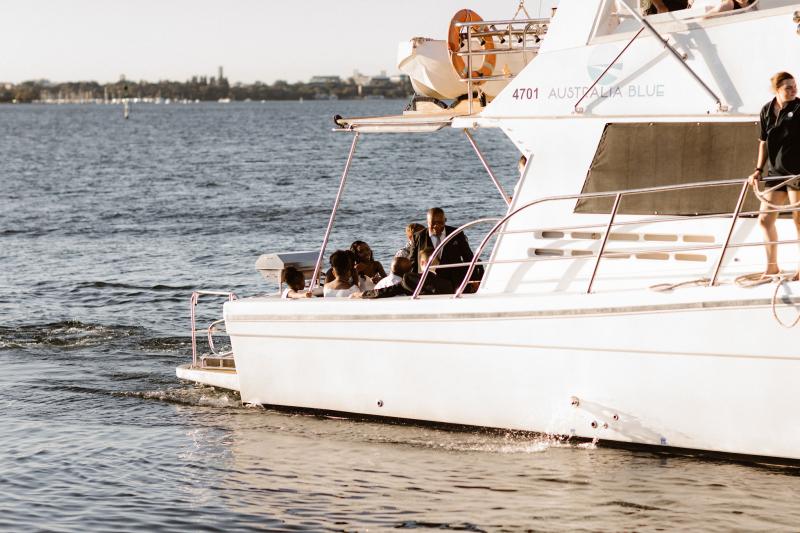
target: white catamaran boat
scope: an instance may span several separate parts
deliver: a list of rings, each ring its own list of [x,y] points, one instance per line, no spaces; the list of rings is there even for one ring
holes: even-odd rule
[[[487,232],[474,257],[486,269],[478,292],[466,295],[465,283],[452,295],[398,297],[374,300],[312,298],[289,302],[276,296],[237,299],[234,294],[198,292],[192,296],[192,333],[199,333],[193,315],[198,298],[222,294],[224,323],[233,351],[200,356],[177,370],[178,377],[240,391],[242,402],[439,423],[520,430],[608,442],[748,456],[768,460],[800,461],[800,417],[793,403],[800,378],[800,329],[791,329],[800,311],[800,283],[788,280],[763,284],[744,283],[747,274],[764,271],[763,235],[757,221],[758,200],[744,180],[754,167],[760,107],[771,98],[768,80],[777,71],[800,73],[800,3],[788,0],[757,0],[747,8],[708,16],[704,6],[643,17],[636,0],[562,0],[552,19],[453,22],[461,40],[493,42],[452,51],[468,65],[458,76],[467,97],[458,107],[410,110],[398,116],[336,119],[340,129],[354,137],[323,244],[319,252],[262,256],[257,267],[279,281],[284,267],[291,264],[312,273],[311,284],[317,286],[331,228],[359,135],[401,132],[427,134],[445,127],[461,128],[509,206],[505,215],[467,223],[444,240],[481,223]],[[469,131],[478,128],[500,128],[529,160],[511,198],[503,191]],[[777,221],[782,266],[796,268],[800,259],[796,232],[788,211]],[[484,62],[489,54],[515,55],[526,64],[518,73],[476,72],[471,66],[474,55]],[[535,25],[540,42],[535,51],[514,48],[513,44]],[[482,92],[482,84],[501,80],[505,86],[494,96]],[[218,323],[207,329],[210,340]]]

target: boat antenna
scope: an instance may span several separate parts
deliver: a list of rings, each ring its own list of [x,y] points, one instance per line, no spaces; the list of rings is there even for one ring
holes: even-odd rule
[[[513,17],[512,16],[512,20],[516,19],[520,14],[520,13],[524,13],[525,17],[525,18],[530,19],[531,17],[525,7],[525,0],[520,0],[516,11]],[[540,6],[541,4],[541,0],[540,1]]]

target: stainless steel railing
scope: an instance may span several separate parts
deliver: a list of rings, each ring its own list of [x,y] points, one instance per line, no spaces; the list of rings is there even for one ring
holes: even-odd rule
[[[706,250],[720,250],[709,285],[715,285],[726,254],[730,249],[760,246],[767,244],[779,245],[800,243],[800,239],[790,240],[764,241],[755,243],[730,243],[737,222],[741,217],[767,213],[800,211],[800,206],[781,209],[770,209],[743,212],[742,208],[748,187],[746,179],[728,179],[625,190],[544,197],[524,204],[499,219],[484,218],[465,224],[449,235],[437,246],[423,272],[412,298],[418,298],[429,270],[456,268],[467,266],[467,271],[461,284],[455,292],[454,299],[462,296],[477,265],[484,265],[565,260],[596,260],[586,292],[591,292],[602,257],[617,257],[640,253],[665,253]],[[595,253],[577,256],[515,259],[487,261],[479,260],[489,241],[513,218],[532,207],[548,202],[613,197],[614,203],[608,221],[604,224],[596,223],[581,225],[527,229],[518,229],[503,233],[528,233],[544,231],[585,230],[604,227],[600,249]],[[619,222],[615,220],[619,205],[623,197],[628,195],[652,193],[734,185],[742,186],[732,212],[691,216],[645,217]],[[607,251],[606,246],[613,227],[648,224],[676,221],[694,221],[711,218],[732,218],[722,244],[712,244],[661,248],[651,247],[641,250]],[[433,261],[440,256],[445,244],[471,226],[496,220],[495,224],[482,240],[470,262],[464,263],[432,266]],[[797,176],[782,176],[768,179],[773,182],[787,182],[795,180]]]
[[[516,75],[509,72],[496,75],[473,77],[473,60],[479,56],[513,54],[521,54],[526,65],[538,51],[539,43],[548,31],[550,20],[545,18],[533,19],[515,19],[456,23],[455,27],[459,28],[459,35],[461,40],[467,43],[467,51],[453,53],[466,59],[467,76],[459,76],[461,81],[467,83],[468,110],[471,115],[473,111],[473,85],[478,82],[502,80],[510,80]],[[485,46],[479,49],[473,49],[473,39],[485,40],[489,38],[494,46],[487,50]]]
[[[199,367],[197,349],[197,334],[206,334],[210,350],[214,356],[222,358],[231,356],[233,352],[218,352],[214,344],[213,335],[218,332],[217,327],[225,321],[222,319],[214,321],[205,329],[197,329],[196,324],[196,308],[201,296],[225,296],[230,302],[238,298],[234,292],[212,291],[202,291],[194,291],[191,296],[190,305],[191,338],[192,346],[192,367]]]

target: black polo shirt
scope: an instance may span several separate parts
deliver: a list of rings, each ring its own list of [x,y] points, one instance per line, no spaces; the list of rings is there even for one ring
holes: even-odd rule
[[[665,6],[669,12],[681,10],[688,8],[688,0],[662,0]],[[645,12],[645,15],[649,15],[656,14],[657,10],[655,6],[651,4]]]
[[[770,169],[768,175],[779,176],[800,174],[800,99],[796,98],[784,107],[776,118],[772,110],[775,103],[775,98],[767,103],[762,109],[760,115],[760,124],[761,128],[760,139],[767,142],[768,158]]]

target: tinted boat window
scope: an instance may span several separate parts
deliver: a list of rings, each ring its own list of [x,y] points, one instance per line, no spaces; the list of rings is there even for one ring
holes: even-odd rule
[[[759,132],[757,122],[692,123],[610,123],[605,129],[582,189],[583,193],[643,188],[705,181],[744,178],[752,172],[756,155]],[[645,214],[690,215],[733,212],[741,185],[633,195],[623,197],[619,210],[619,214]],[[614,198],[579,200],[575,208],[575,213],[609,213]],[[749,193],[744,211],[758,210],[758,201]]]

